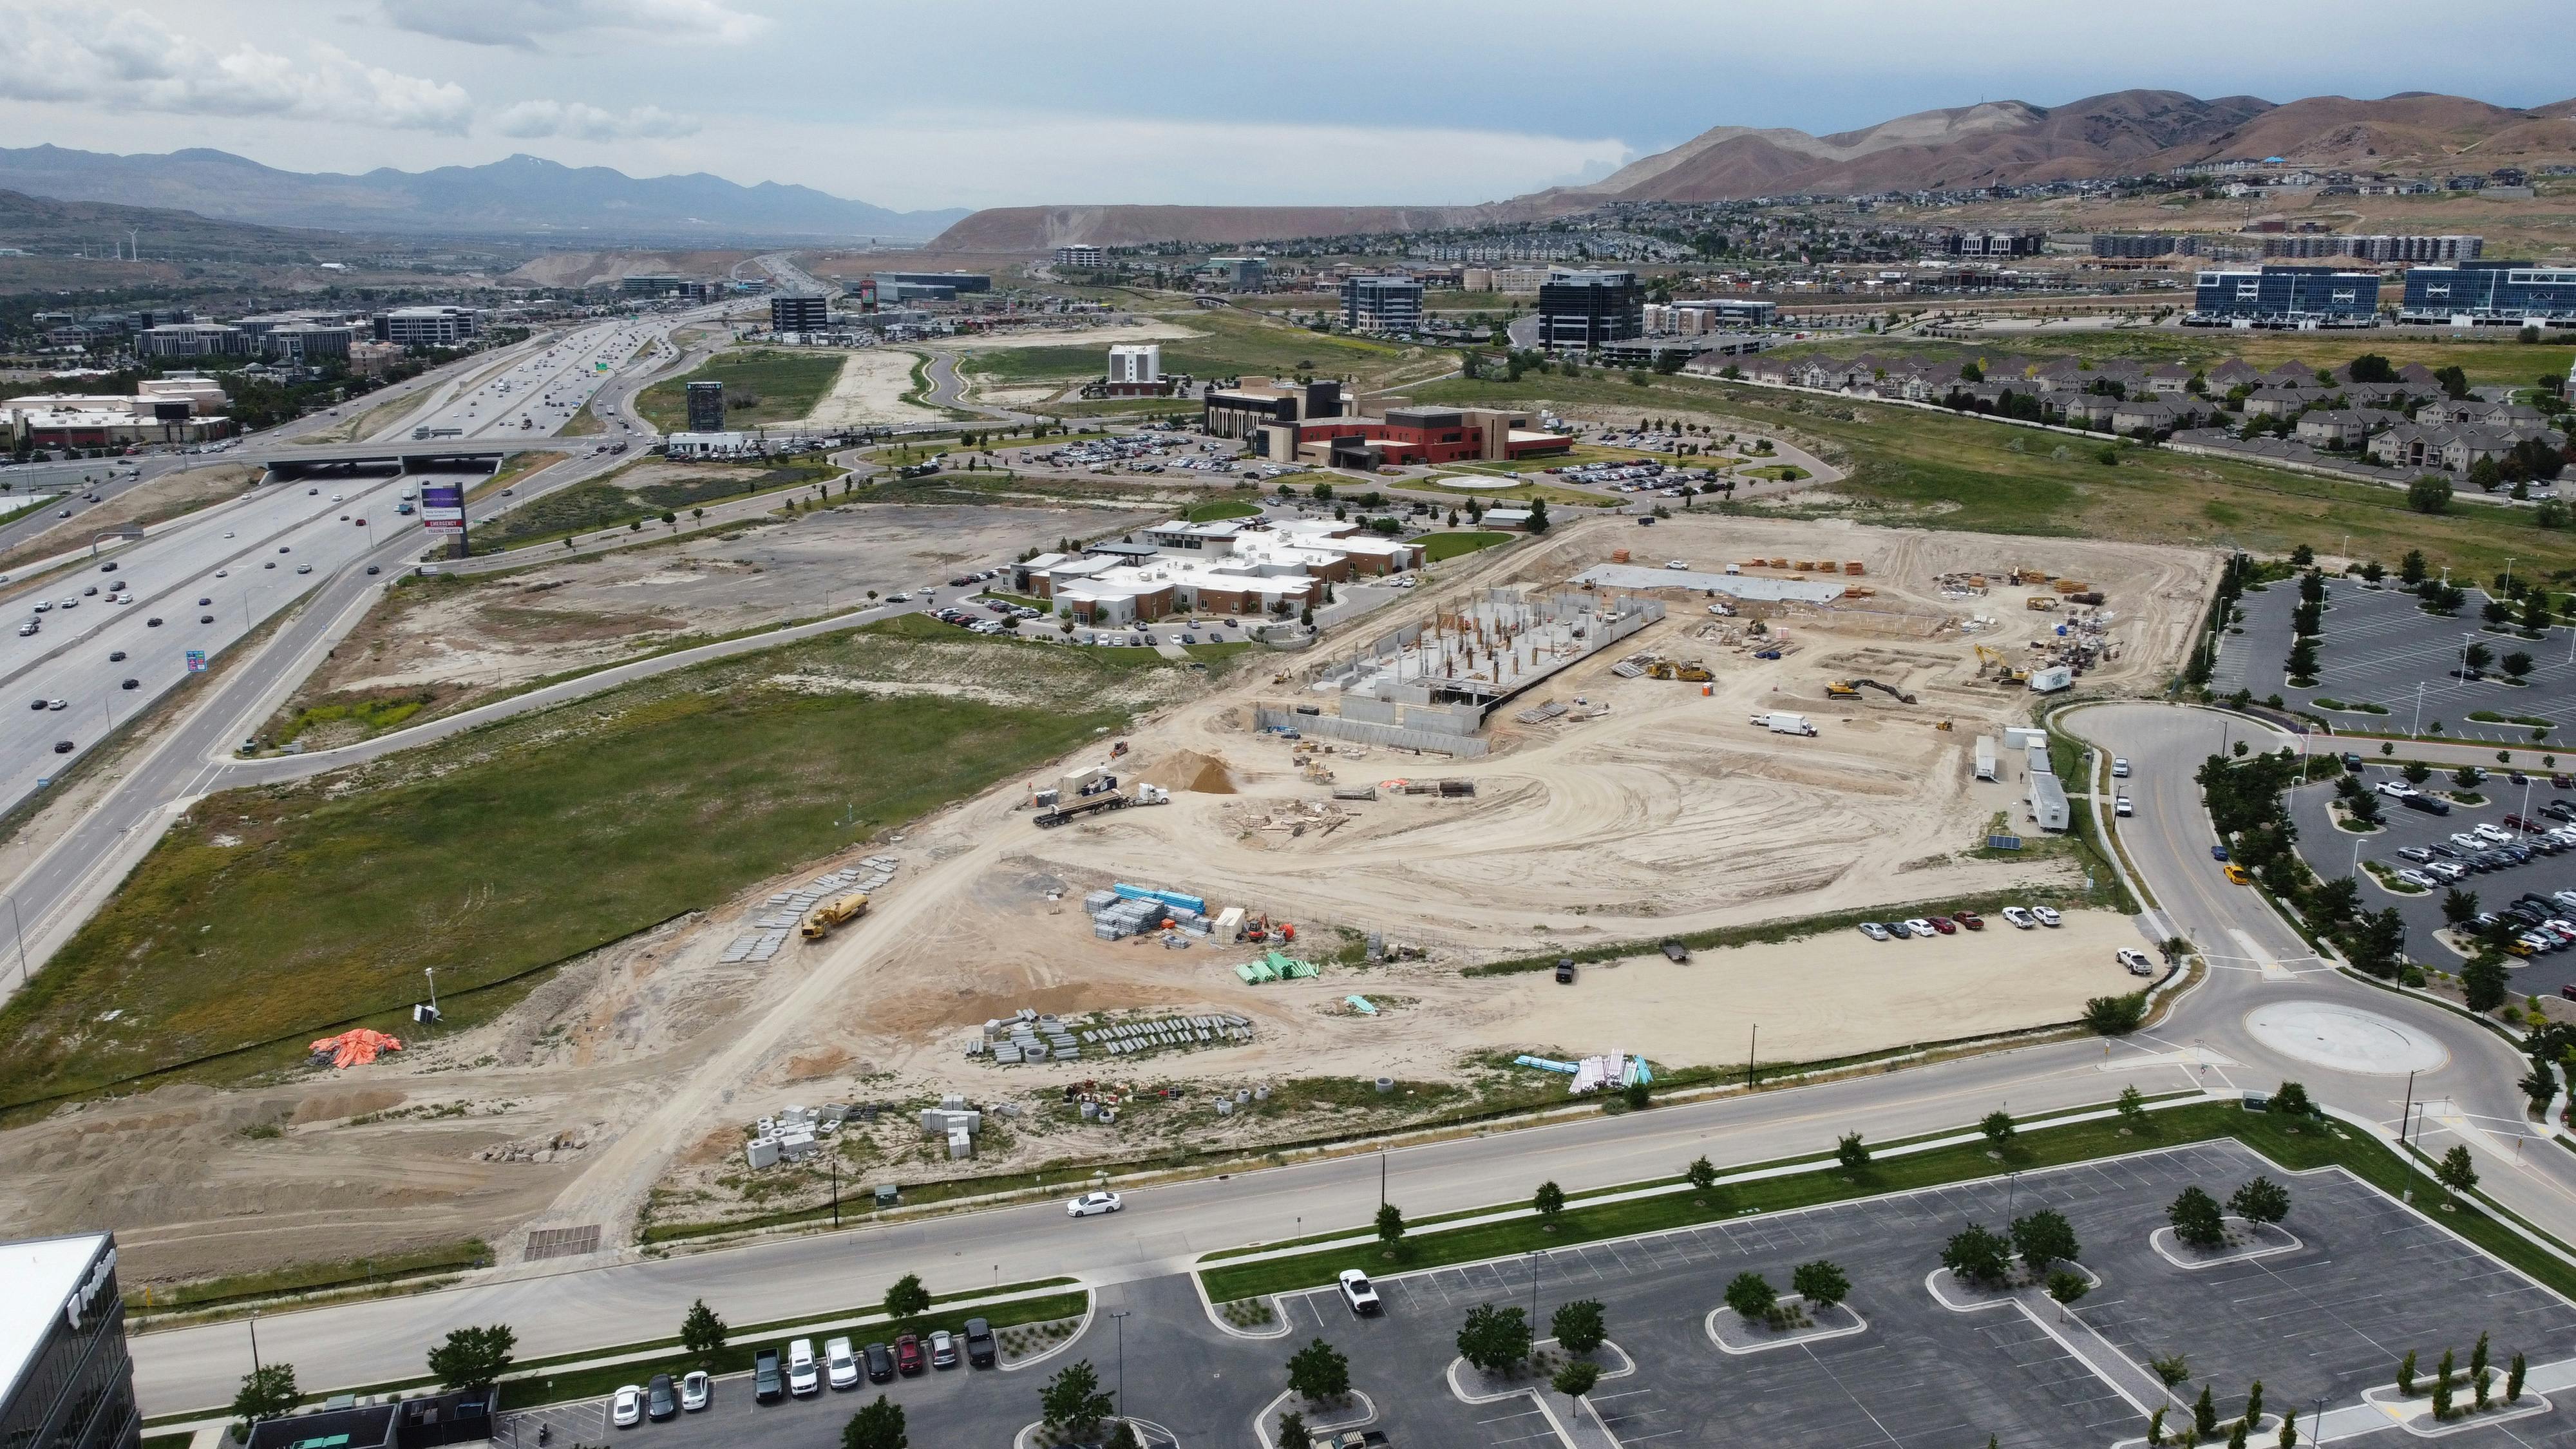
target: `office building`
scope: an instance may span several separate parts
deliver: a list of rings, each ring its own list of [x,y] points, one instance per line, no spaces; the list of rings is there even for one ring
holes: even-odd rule
[[[1342,384],[1337,381],[1318,381],[1301,385],[1275,382],[1263,384],[1248,381],[1230,389],[1210,389],[1204,397],[1202,431],[1217,438],[1252,438],[1263,426],[1302,420],[1341,417],[1349,410]]]
[[[2374,325],[2377,311],[2378,281],[2376,274],[2323,267],[2265,266],[2257,270],[2203,271],[2196,276],[2193,311],[2185,321],[2201,325],[2295,326],[2304,328]]]
[[[1466,267],[1461,274],[1461,288],[1466,291],[1511,294],[1531,294],[1538,291],[1549,275],[1546,269],[1535,267]]]
[[[1698,336],[1724,328],[1768,327],[1777,323],[1778,305],[1772,301],[1744,298],[1678,300],[1668,304],[1644,304],[1641,309],[1642,334],[1652,336]]]
[[[1423,284],[1409,277],[1368,275],[1345,278],[1342,290],[1342,324],[1350,330],[1391,333],[1411,333],[1421,325]]]
[[[350,325],[297,322],[271,327],[258,338],[258,350],[267,357],[309,365],[331,360],[347,360],[355,338],[355,330]]]
[[[1268,289],[1267,260],[1256,257],[1211,257],[1207,265],[1214,272],[1225,289],[1234,293],[1259,293]]]
[[[691,301],[706,301],[711,291],[708,283],[671,274],[638,274],[621,277],[619,289],[622,296],[637,298],[675,298]]]
[[[206,323],[180,323],[149,328],[140,333],[138,351],[143,357],[162,358],[244,356],[250,353],[250,337],[239,328],[227,325]]]
[[[367,377],[381,376],[400,360],[402,349],[392,344],[367,340],[358,340],[351,343],[346,361],[351,374]]]
[[[1164,391],[1159,344],[1114,344],[1108,351],[1105,392],[1111,396],[1158,396]]]
[[[1109,264],[1107,252],[1101,247],[1085,245],[1069,245],[1055,248],[1054,262],[1056,266],[1079,270],[1105,270]]]
[[[696,380],[688,383],[686,389],[686,413],[689,433],[719,433],[724,431],[726,406],[726,388],[723,382],[716,380]]]
[[[2576,269],[2542,266],[2526,261],[2476,261],[2453,267],[2416,267],[2407,272],[2399,316],[2402,321],[2444,324],[2567,325],[2576,321]]]
[[[1544,347],[1588,350],[1608,342],[1635,339],[1643,334],[1643,289],[1632,271],[1553,269],[1539,291],[1540,341]]]
[[[775,295],[769,299],[771,331],[781,333],[825,332],[830,326],[828,299],[821,295]]]
[[[116,1276],[116,1249],[112,1235],[101,1233],[0,1244],[0,1373],[7,1375],[0,1391],[0,1445],[29,1449],[140,1449],[141,1425],[125,1338],[123,1305]]]
[[[374,317],[374,340],[411,348],[453,348],[470,339],[477,331],[477,313],[472,309],[455,306],[420,306],[396,309]]]
[[[1333,416],[1264,424],[1249,437],[1253,454],[1273,462],[1370,469],[1391,465],[1435,465],[1472,460],[1507,462],[1564,453],[1572,448],[1572,436],[1538,428],[1527,412],[1476,408],[1402,407],[1388,409],[1382,416]]]
[[[876,272],[874,276],[880,301],[889,303],[900,300],[951,300],[961,294],[990,292],[991,287],[990,275],[959,272]]]
[[[2095,233],[2090,236],[2090,255],[2099,258],[2130,259],[2146,259],[2170,255],[2176,252],[2179,238],[2171,233]]]
[[[333,1406],[261,1422],[254,1427],[244,1449],[435,1449],[440,1446],[491,1440],[501,1401],[500,1387],[415,1396],[395,1402]]]

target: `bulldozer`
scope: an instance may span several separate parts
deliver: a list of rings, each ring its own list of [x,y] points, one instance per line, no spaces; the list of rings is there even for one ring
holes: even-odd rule
[[[1658,661],[1647,666],[1648,677],[1660,680],[1676,680],[1688,682],[1711,682],[1715,675],[1698,660],[1688,660],[1677,663],[1672,661]]]
[[[866,913],[869,903],[868,894],[855,892],[819,904],[800,926],[802,938],[809,941],[822,940],[837,926],[859,918]]]

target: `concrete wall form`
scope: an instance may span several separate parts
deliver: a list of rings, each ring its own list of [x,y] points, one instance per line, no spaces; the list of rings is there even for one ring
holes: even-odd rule
[[[1488,753],[1488,741],[1474,735],[1459,735],[1368,722],[1329,715],[1304,715],[1283,707],[1256,706],[1256,722],[1259,729],[1294,728],[1303,734],[1395,748],[1412,749],[1463,757],[1481,757]]]

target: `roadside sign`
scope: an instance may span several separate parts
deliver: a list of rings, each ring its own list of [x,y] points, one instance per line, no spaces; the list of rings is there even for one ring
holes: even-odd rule
[[[185,671],[192,674],[205,671],[207,656],[203,650],[192,649],[185,651]]]
[[[462,533],[465,527],[464,490],[462,484],[424,484],[420,490],[420,511],[425,530],[446,533]]]

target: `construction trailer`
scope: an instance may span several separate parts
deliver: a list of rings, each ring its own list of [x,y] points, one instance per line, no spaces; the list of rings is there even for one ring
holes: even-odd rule
[[[2028,795],[2029,814],[2038,828],[2045,831],[2062,832],[2070,828],[2071,818],[2069,804],[2062,785],[2053,774],[2035,771],[2029,776]]]
[[[1975,740],[1974,751],[1976,778],[1983,781],[1994,781],[1998,779],[1998,759],[1995,739],[1988,736],[1980,736]]]

